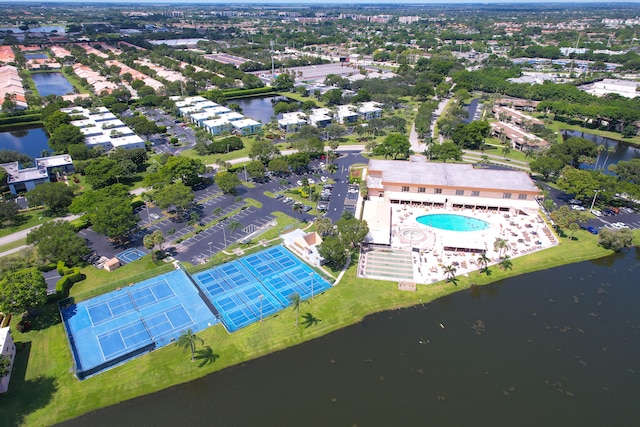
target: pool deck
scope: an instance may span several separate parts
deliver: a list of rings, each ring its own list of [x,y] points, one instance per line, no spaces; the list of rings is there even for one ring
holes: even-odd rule
[[[486,256],[490,259],[489,266],[498,264],[500,255],[494,248],[494,242],[500,238],[506,240],[508,246],[503,252],[514,258],[557,245],[556,237],[539,215],[531,216],[512,212],[463,209],[412,207],[408,205],[394,205],[391,214],[391,242],[390,249],[397,253],[404,252],[412,258],[413,282],[427,284],[445,279],[444,266],[452,265],[456,267],[456,275],[462,275],[480,269],[477,260],[482,251],[486,251]],[[491,226],[486,230],[458,232],[449,231],[423,225],[417,222],[416,218],[427,214],[456,214],[487,221]],[[359,263],[358,276],[363,277],[390,280],[407,281],[406,272],[394,276],[392,268],[381,274],[385,267],[378,265],[379,256],[374,255],[386,249],[363,250]]]

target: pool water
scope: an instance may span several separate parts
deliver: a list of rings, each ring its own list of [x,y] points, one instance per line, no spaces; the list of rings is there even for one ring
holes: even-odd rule
[[[490,228],[490,224],[488,222],[478,219],[461,215],[449,214],[432,214],[421,216],[415,219],[421,224],[428,226],[445,230],[465,232],[468,231],[478,231]]]

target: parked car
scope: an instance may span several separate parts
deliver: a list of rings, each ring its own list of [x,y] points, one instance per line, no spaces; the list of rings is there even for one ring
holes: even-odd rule
[[[599,217],[603,216],[603,213],[601,211],[597,210],[591,210],[590,212],[597,217]]]
[[[616,213],[612,210],[607,208],[605,209],[603,209],[602,212],[605,216],[611,216],[615,214]]]
[[[582,205],[582,202],[579,200],[575,199],[571,199],[570,201],[569,199],[569,204],[574,205]]]
[[[582,206],[578,205],[571,205],[571,208],[574,210],[583,211],[586,209]]]
[[[598,230],[596,229],[592,226],[589,226],[585,229],[592,234],[596,235],[598,234]]]
[[[278,193],[277,195],[276,193],[274,197],[277,199],[283,198],[284,197],[283,195]]]

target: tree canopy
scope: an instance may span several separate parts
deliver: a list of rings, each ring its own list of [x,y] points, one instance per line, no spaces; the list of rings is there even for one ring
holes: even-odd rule
[[[51,212],[55,214],[66,212],[73,199],[74,191],[66,184],[59,182],[46,182],[39,185],[25,194],[30,207],[39,206],[44,206]]]
[[[42,275],[37,268],[6,272],[3,279],[0,282],[0,311],[7,313],[18,314],[23,313],[28,310],[44,304],[47,299],[47,285]]]
[[[49,221],[29,233],[26,240],[28,244],[34,244],[37,248],[40,258],[47,261],[56,263],[62,260],[67,266],[79,265],[82,261],[83,257],[90,253],[89,249],[86,245],[84,239],[78,236],[73,226],[65,221]]]

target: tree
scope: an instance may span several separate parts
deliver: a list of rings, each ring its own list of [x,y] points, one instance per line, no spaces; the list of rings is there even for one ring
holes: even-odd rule
[[[162,249],[162,245],[165,240],[162,230],[155,230],[153,233],[145,235],[143,239],[143,244],[147,249],[154,250],[157,245]],[[154,256],[155,259],[155,253]]]
[[[499,253],[499,257],[502,257],[503,252],[505,252],[509,249],[508,241],[502,238],[497,238],[494,242],[494,250],[498,252]]]
[[[427,154],[434,160],[438,160],[446,163],[447,160],[453,160],[458,161],[462,160],[462,149],[454,143],[448,141],[441,144],[435,144],[431,145]]]
[[[488,277],[492,271],[488,268],[488,264],[490,260],[487,256],[485,251],[477,258],[477,262],[480,267],[481,267],[480,272],[485,273]]]
[[[455,275],[457,271],[457,268],[453,265],[445,265],[442,267],[444,273],[446,277],[446,281],[452,283],[457,286],[457,279]]]
[[[61,124],[54,130],[49,139],[48,144],[55,152],[62,153],[66,152],[68,145],[84,143],[85,137],[83,133],[76,126],[69,124]]]
[[[262,162],[258,160],[254,160],[246,165],[246,170],[249,176],[253,179],[257,181],[263,180],[265,176],[265,167]]]
[[[292,77],[285,73],[282,73],[274,80],[273,85],[274,89],[278,91],[287,91],[293,88],[295,81]]]
[[[227,226],[227,227],[229,230],[231,235],[243,227],[242,223],[241,223],[238,221],[231,221]]]
[[[553,176],[558,176],[565,165],[561,159],[555,157],[547,156],[542,156],[537,159],[530,162],[531,171],[540,174],[546,180]]]
[[[139,216],[133,212],[131,204],[127,201],[118,204],[104,203],[97,205],[94,210],[89,216],[94,231],[98,233],[118,240],[122,240],[124,236],[128,235],[137,225],[139,220]]]
[[[605,169],[608,159],[610,155],[615,153],[616,151],[614,146],[611,146],[607,148],[607,156],[606,156],[602,166],[601,169]]]
[[[175,182],[175,180],[181,180],[184,185],[191,187],[201,182],[201,177],[199,176],[205,172],[205,167],[201,160],[190,158],[183,156],[171,156],[161,168],[159,172],[163,175],[166,175],[170,182]]]
[[[195,197],[193,190],[185,185],[181,182],[176,182],[176,183],[165,186],[155,191],[152,196],[154,201],[161,209],[166,209],[173,205],[176,209],[176,213],[179,214],[192,202]]]
[[[103,188],[112,185],[118,181],[118,162],[107,157],[101,157],[91,161],[85,168],[86,181],[95,189]]]
[[[62,261],[69,266],[77,265],[81,263],[84,257],[90,253],[90,249],[86,245],[84,239],[79,236],[73,226],[66,221],[49,221],[34,229],[28,234],[26,240],[27,244],[32,244],[36,246],[41,259],[55,263]]]
[[[214,179],[221,191],[226,194],[234,194],[237,186],[241,185],[241,181],[236,174],[226,171],[217,173]]]
[[[378,145],[373,151],[375,155],[382,155],[386,158],[392,155],[395,160],[400,156],[404,158],[408,157],[410,153],[411,145],[406,135],[396,133],[392,133],[386,137],[382,144]]]
[[[315,221],[316,229],[317,233],[321,236],[327,236],[332,234],[334,228],[331,219],[327,217],[320,217]]]
[[[35,308],[45,303],[47,299],[47,285],[42,275],[37,268],[6,272],[3,279],[0,282],[0,311],[5,313],[18,314],[23,313],[31,308]]]
[[[248,156],[253,160],[259,160],[265,164],[269,164],[270,160],[280,155],[278,148],[269,140],[262,141],[254,141],[251,146]]]
[[[612,171],[617,174],[618,178],[622,181],[626,181],[635,184],[640,184],[640,159],[636,158],[628,161],[621,161],[614,165],[610,165],[609,168]],[[603,147],[602,145],[598,147]]]
[[[0,200],[0,227],[7,225],[13,224],[17,220],[20,208],[18,204],[11,200]]]
[[[270,171],[276,175],[281,176],[286,175],[289,171],[288,162],[283,157],[279,157],[273,159],[269,161],[268,166],[269,171]]]
[[[302,301],[300,296],[298,292],[293,292],[293,293],[289,295],[289,298],[294,311],[296,311],[296,320],[295,325],[298,326],[299,324],[299,314],[300,306]]]
[[[632,246],[633,238],[633,232],[628,228],[613,230],[606,228],[600,230],[598,237],[598,243],[605,248],[612,250],[615,252],[620,252],[624,248]]]
[[[513,265],[513,264],[509,255],[508,254],[501,258],[501,259],[499,263],[499,266],[504,270],[512,269]]]
[[[4,355],[0,354],[0,380],[5,377],[10,373],[11,365],[11,360],[9,356],[10,355]]]
[[[326,260],[328,264],[335,268],[342,268],[347,260],[347,254],[346,247],[337,235],[332,236],[326,236],[318,249],[319,254]]]
[[[574,223],[569,224],[569,229],[571,232],[570,240],[573,240],[575,232],[579,230],[580,228],[579,224],[578,224],[574,222]]]
[[[342,103],[342,90],[340,89],[332,89],[324,93],[322,96],[322,101],[326,103],[328,105],[326,106],[331,106],[338,105]]]
[[[65,124],[70,124],[71,119],[68,114],[60,111],[56,111],[46,117],[43,121],[44,126],[47,132],[51,135],[60,125]]]
[[[40,206],[44,206],[52,213],[57,214],[65,212],[73,200],[74,192],[68,185],[60,182],[46,182],[39,185],[25,194],[30,207]]]
[[[196,347],[198,342],[202,345],[204,345],[204,340],[198,337],[193,333],[191,327],[184,332],[180,336],[176,342],[175,345],[182,348],[184,353],[189,349],[191,353],[191,361],[195,363],[195,355]]]
[[[343,215],[343,217],[336,222],[337,232],[345,248],[354,249],[358,247],[364,240],[369,231],[369,229],[366,221],[357,219],[351,215]]]

